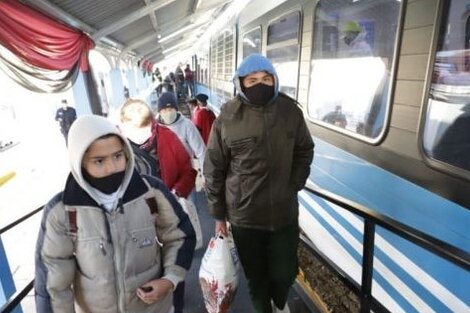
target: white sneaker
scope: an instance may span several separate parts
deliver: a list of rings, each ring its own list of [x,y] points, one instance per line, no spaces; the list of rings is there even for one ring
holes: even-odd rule
[[[287,303],[285,305],[283,309],[279,309],[274,303],[275,302],[271,301],[272,307],[272,309],[273,313],[290,313],[290,310]]]

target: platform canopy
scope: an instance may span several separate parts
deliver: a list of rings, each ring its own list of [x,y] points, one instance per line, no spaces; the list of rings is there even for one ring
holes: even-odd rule
[[[154,63],[161,61],[175,52],[189,48],[198,43],[216,20],[231,4],[233,0],[98,0],[85,0],[81,1],[71,0],[26,0],[25,3],[65,23],[81,30],[88,34],[95,42],[96,46],[101,46],[118,49],[121,53],[121,57],[129,54],[137,58]]]

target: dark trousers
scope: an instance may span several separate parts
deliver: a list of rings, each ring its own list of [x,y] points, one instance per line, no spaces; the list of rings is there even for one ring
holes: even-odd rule
[[[232,231],[237,251],[247,279],[252,302],[256,313],[272,313],[271,298],[278,308],[284,308],[286,303],[289,290],[293,283],[298,272],[298,265],[297,250],[299,242],[299,226],[296,224],[274,231],[267,231],[248,228],[244,228],[232,226]]]

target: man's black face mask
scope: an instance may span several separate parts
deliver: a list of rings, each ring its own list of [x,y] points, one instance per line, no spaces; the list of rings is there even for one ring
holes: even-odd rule
[[[84,169],[82,169],[83,176],[90,185],[102,192],[106,194],[111,194],[117,191],[121,184],[125,175],[125,171],[118,172],[104,177],[98,178],[93,177]]]
[[[258,105],[264,105],[268,103],[274,96],[274,86],[269,86],[262,83],[258,83],[258,84],[252,86],[248,88],[246,87],[243,88],[243,91],[250,103]]]

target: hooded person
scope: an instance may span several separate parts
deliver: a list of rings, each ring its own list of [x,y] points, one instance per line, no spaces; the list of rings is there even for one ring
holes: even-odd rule
[[[198,109],[194,110],[193,122],[199,131],[203,139],[205,144],[207,144],[212,126],[213,123],[216,117],[213,111],[207,106],[208,96],[202,93],[195,96],[198,105]]]
[[[175,286],[183,280],[191,263],[195,242],[194,230],[186,214],[173,196],[160,180],[149,176],[141,176],[134,168],[134,156],[129,142],[116,127],[103,117],[88,115],[77,119],[70,130],[68,150],[71,168],[64,190],[58,194],[45,206],[36,248],[35,298],[37,313],[62,312],[92,312],[113,313],[117,312],[166,313],[172,309],[172,292]]]
[[[214,122],[207,148],[203,172],[205,177],[209,212],[216,220],[215,233],[227,234],[227,226],[226,222],[230,222],[235,244],[248,281],[251,298],[256,312],[261,313],[284,310],[288,310],[286,304],[288,292],[297,275],[297,251],[299,236],[297,192],[301,190],[309,176],[314,144],[308,130],[301,110],[295,100],[278,91],[279,87],[277,74],[271,62],[261,54],[250,54],[240,65],[233,79],[237,92],[237,96],[222,106],[220,114]]]

